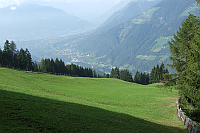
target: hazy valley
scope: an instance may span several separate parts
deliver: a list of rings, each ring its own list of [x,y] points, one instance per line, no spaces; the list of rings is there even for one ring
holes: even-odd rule
[[[15,9],[14,6],[9,6],[0,10],[1,17],[2,17],[1,26],[3,32],[1,32],[1,41],[3,42],[7,39],[14,40],[18,47],[27,47],[32,54],[33,60],[39,61],[43,58],[60,58],[66,62],[75,63],[82,66],[94,68],[103,72],[110,72],[111,67],[117,67],[121,69],[127,69],[134,73],[138,70],[150,72],[150,71],[154,65],[164,62],[165,64],[169,63],[168,59],[169,53],[168,44],[167,42],[173,35],[176,32],[182,21],[189,13],[197,13],[198,9],[193,0],[162,0],[164,1],[156,0],[158,1],[135,2],[131,1],[128,5],[117,11],[113,14],[100,26],[96,29],[95,25],[87,21],[80,19],[61,10],[47,6],[29,5],[23,4]],[[20,12],[24,12],[21,16],[17,16]],[[30,12],[25,12],[27,10]]]

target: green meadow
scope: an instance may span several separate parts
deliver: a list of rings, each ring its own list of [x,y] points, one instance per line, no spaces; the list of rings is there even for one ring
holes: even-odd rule
[[[0,68],[0,133],[14,132],[18,133],[55,132],[68,132],[76,133],[93,132],[120,133],[186,133],[188,132],[180,119],[176,116],[176,105],[175,103],[178,96],[177,92],[175,90],[171,91],[155,88],[155,84],[145,86],[126,82],[116,79],[81,78],[77,77],[59,76],[47,74],[41,74],[15,70],[6,68]]]

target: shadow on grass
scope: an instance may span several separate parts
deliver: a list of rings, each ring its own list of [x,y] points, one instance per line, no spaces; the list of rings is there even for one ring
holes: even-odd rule
[[[59,101],[46,98],[39,97],[13,92],[8,91],[0,90],[0,132],[4,133],[11,132],[26,132],[24,133],[33,132],[68,132],[78,133],[83,132],[100,133],[104,132],[109,133],[109,132],[118,133],[143,133],[170,133],[174,132],[179,133],[188,132],[182,129],[168,126],[161,125],[154,123],[141,119],[125,114],[113,112],[95,107],[72,103]]]

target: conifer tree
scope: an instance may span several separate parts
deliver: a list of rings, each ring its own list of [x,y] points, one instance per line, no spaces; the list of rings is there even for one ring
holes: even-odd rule
[[[6,40],[6,42],[4,44],[4,48],[2,56],[3,58],[3,65],[10,66],[12,61],[12,56],[10,48],[10,44],[8,40]]]
[[[3,66],[2,61],[2,51],[0,47],[0,68],[2,64]]]
[[[17,50],[16,45],[12,40],[10,44],[10,48],[11,54],[10,52],[11,56],[11,64],[10,62],[11,66],[16,66],[17,61],[16,63],[17,57]]]
[[[42,58],[39,66],[39,70],[43,72],[45,71],[45,63],[43,58]]]
[[[191,14],[182,22],[182,27],[176,32],[178,33],[174,35],[173,39],[169,42],[170,52],[171,52],[170,59],[173,63],[169,65],[177,72],[173,75],[174,79],[170,81],[174,81],[181,97],[181,102],[184,104],[189,104],[196,108],[200,109],[200,35],[199,37],[200,30],[199,25],[200,27],[200,19],[195,16]]]
[[[95,70],[93,70],[93,77],[96,78],[97,78],[97,74]]]
[[[26,69],[27,60],[26,56],[26,52],[21,48],[17,57],[18,63],[18,67],[21,69]]]
[[[30,71],[31,70],[33,70],[33,64],[30,52],[29,53],[28,49],[25,50],[26,58],[26,69]]]
[[[134,78],[133,82],[135,83],[139,83],[140,82],[141,76],[139,71],[137,71]]]
[[[38,66],[36,62],[34,62],[33,65],[33,71],[36,71],[34,72],[38,71]]]

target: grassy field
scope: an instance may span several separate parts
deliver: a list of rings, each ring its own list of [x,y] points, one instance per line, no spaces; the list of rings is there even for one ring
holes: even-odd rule
[[[5,68],[0,68],[0,132],[4,133],[11,132],[22,132],[26,133],[39,132],[74,132],[72,133],[89,132],[93,133],[95,132],[132,133],[148,133],[186,133],[188,132],[176,114],[176,103],[177,93],[174,91],[166,91],[156,88],[152,85],[144,86],[136,84],[130,83],[115,79],[76,78],[64,76],[59,76],[19,71]]]

